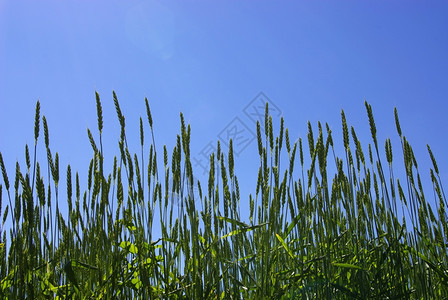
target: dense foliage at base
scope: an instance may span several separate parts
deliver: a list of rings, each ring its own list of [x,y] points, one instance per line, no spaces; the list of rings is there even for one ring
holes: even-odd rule
[[[0,298],[37,299],[132,299],[441,299],[448,294],[448,226],[446,212],[447,200],[443,190],[437,165],[429,146],[428,151],[433,163],[430,173],[434,190],[424,195],[417,163],[410,145],[402,134],[396,110],[395,119],[404,159],[405,180],[394,178],[391,140],[387,139],[384,146],[379,145],[371,106],[365,102],[373,141],[364,151],[353,127],[349,128],[342,110],[344,157],[336,157],[330,128],[318,122],[317,133],[308,122],[307,146],[303,147],[301,138],[292,145],[282,119],[278,135],[274,134],[267,104],[264,124],[257,123],[259,165],[257,182],[249,199],[240,199],[239,184],[235,173],[232,142],[228,153],[224,154],[218,141],[216,152],[211,155],[208,183],[193,182],[194,169],[190,157],[190,125],[186,126],[181,113],[181,132],[171,153],[164,146],[162,155],[156,148],[151,113],[146,99],[147,117],[151,134],[151,144],[145,144],[144,123],[140,117],[140,149],[134,155],[128,147],[124,117],[114,92],[113,99],[120,124],[119,155],[115,157],[111,174],[104,173],[102,140],[103,122],[101,101],[97,93],[98,139],[88,130],[93,153],[89,166],[86,190],[80,187],[78,175],[67,165],[65,180],[60,180],[59,156],[50,150],[48,125],[45,116],[41,119],[39,101],[36,105],[34,159],[26,145],[26,167],[16,165],[15,176],[9,177],[0,153],[3,183],[0,187],[0,211],[3,227],[11,222],[9,232],[1,228],[0,269]],[[47,160],[40,164],[35,157],[42,123]],[[242,217],[240,202],[250,203],[249,217]],[[59,201],[67,201],[68,214],[62,215]],[[161,223],[161,234],[155,235],[152,225]],[[67,196],[58,194],[60,184],[66,185]],[[332,174],[326,170],[331,162]]]

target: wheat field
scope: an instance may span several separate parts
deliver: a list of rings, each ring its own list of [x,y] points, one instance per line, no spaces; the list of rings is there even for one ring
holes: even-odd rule
[[[404,162],[394,162],[404,170],[405,179],[395,178],[392,166],[394,156],[390,139],[378,141],[372,107],[365,103],[372,143],[362,146],[354,128],[347,124],[345,113],[341,110],[342,138],[333,137],[329,125],[318,123],[317,128],[308,123],[308,136],[292,144],[282,118],[279,132],[275,134],[267,103],[264,124],[256,123],[259,163],[257,183],[248,199],[240,199],[239,180],[235,173],[232,140],[228,153],[224,153],[218,140],[216,152],[211,155],[208,182],[195,182],[190,153],[191,128],[180,113],[180,130],[173,150],[157,148],[149,102],[146,98],[146,120],[140,119],[140,149],[134,152],[128,146],[125,120],[115,91],[113,99],[121,131],[111,173],[105,173],[102,139],[103,116],[100,96],[96,93],[98,125],[94,131],[88,130],[88,137],[94,154],[88,164],[87,186],[80,186],[80,175],[68,166],[59,166],[59,154],[50,149],[48,125],[37,101],[35,112],[34,145],[24,147],[26,166],[17,165],[14,172],[5,168],[4,159],[0,152],[0,162],[3,180],[0,186],[1,243],[0,254],[0,299],[328,299],[446,299],[448,292],[448,226],[446,212],[447,202],[436,161],[429,145],[428,152],[433,164],[429,171],[433,189],[424,193],[419,170],[412,148],[401,129],[396,109],[394,115],[399,139]],[[48,159],[39,162],[36,158],[37,147],[45,147]],[[240,201],[250,202],[249,218],[242,217]],[[337,141],[344,146],[344,153],[337,155],[333,147]],[[67,201],[68,213],[63,215],[59,206],[60,201]],[[66,185],[66,195],[59,195],[60,185]],[[153,231],[154,224],[160,224],[160,234]],[[199,192],[192,192],[196,184]]]

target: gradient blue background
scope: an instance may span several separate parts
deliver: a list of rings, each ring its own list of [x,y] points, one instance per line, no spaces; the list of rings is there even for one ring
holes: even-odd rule
[[[436,1],[115,1],[0,1],[0,148],[12,182],[17,159],[25,170],[24,149],[27,142],[32,150],[34,143],[34,108],[38,98],[49,125],[51,150],[60,154],[61,174],[65,175],[66,165],[70,163],[73,171],[80,171],[81,182],[85,182],[88,166],[92,153],[86,129],[90,128],[98,140],[95,100],[95,90],[101,95],[104,117],[104,143],[107,169],[111,171],[113,155],[118,155],[119,126],[112,98],[112,89],[116,92],[126,119],[128,139],[132,152],[139,152],[139,115],[145,122],[147,147],[150,139],[146,118],[144,97],[149,99],[154,121],[155,136],[160,158],[165,143],[170,155],[180,128],[179,111],[183,112],[186,120],[192,126],[191,151],[194,157],[210,142],[216,143],[219,134],[236,116],[255,132],[255,126],[243,111],[261,91],[281,110],[293,142],[301,136],[306,146],[307,120],[311,121],[317,132],[317,121],[328,122],[332,130],[338,156],[343,156],[340,111],[344,109],[349,125],[354,125],[367,156],[370,133],[364,105],[365,100],[372,104],[382,151],[385,138],[392,138],[395,157],[394,166],[398,175],[403,167],[400,142],[395,128],[393,109],[398,108],[402,129],[413,147],[429,198],[433,197],[429,177],[430,160],[425,145],[430,144],[437,159],[444,184],[448,181],[447,87],[448,81],[448,2]],[[239,177],[244,206],[248,204],[247,195],[254,192],[258,165],[257,143],[253,141],[236,158],[236,173]],[[46,162],[45,151],[40,151],[38,157],[42,164]],[[206,184],[206,178],[196,171],[195,176]],[[274,118],[274,128],[278,131],[278,119]],[[43,130],[39,144],[43,150]]]

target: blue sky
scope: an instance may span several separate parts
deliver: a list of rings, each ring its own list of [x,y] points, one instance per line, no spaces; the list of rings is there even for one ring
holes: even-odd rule
[[[365,99],[372,105],[377,125],[381,150],[387,137],[392,138],[395,156],[399,157],[400,145],[394,122],[393,109],[397,106],[403,131],[413,146],[425,182],[429,185],[430,162],[425,145],[430,144],[438,162],[444,182],[448,181],[447,89],[448,85],[448,2],[428,1],[109,1],[0,1],[0,148],[11,179],[17,159],[25,169],[24,144],[34,145],[34,111],[36,100],[40,100],[42,113],[49,123],[51,152],[59,152],[62,175],[68,163],[85,179],[92,152],[85,129],[90,128],[97,138],[96,123],[95,90],[101,95],[104,115],[104,144],[110,167],[112,155],[118,155],[119,127],[112,98],[112,90],[116,90],[126,121],[131,151],[139,151],[138,127],[140,115],[146,120],[144,98],[148,98],[152,111],[157,147],[161,154],[165,143],[171,154],[180,126],[179,111],[183,112],[186,120],[192,126],[191,152],[197,159],[210,142],[215,143],[221,133],[237,122],[255,132],[255,125],[245,112],[245,108],[253,109],[258,97],[268,98],[280,111],[290,132],[291,139],[306,138],[308,120],[317,128],[317,121],[328,122],[332,130],[339,155],[343,156],[340,111],[344,108],[349,124],[355,127],[366,151],[370,133],[364,105]],[[254,191],[258,164],[257,143],[252,140],[236,158],[236,169],[243,195]],[[396,158],[394,165],[396,169],[402,168],[402,160]],[[43,164],[47,158],[42,150],[38,158]],[[274,118],[274,128],[278,129],[278,118]],[[202,180],[199,168],[195,175]],[[44,148],[42,131],[40,145]]]

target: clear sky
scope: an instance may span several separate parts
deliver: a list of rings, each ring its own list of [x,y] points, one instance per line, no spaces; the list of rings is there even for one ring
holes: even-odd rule
[[[104,117],[104,143],[108,166],[112,168],[111,157],[118,154],[119,127],[112,98],[112,89],[116,92],[126,119],[128,139],[133,152],[139,151],[139,116],[143,117],[146,125],[145,96],[149,99],[153,117],[156,142],[161,155],[165,143],[171,154],[180,126],[179,111],[183,112],[192,129],[191,146],[192,156],[200,160],[203,149],[220,138],[226,139],[226,129],[247,128],[255,133],[255,124],[245,112],[255,109],[257,101],[268,98],[277,109],[273,127],[278,131],[278,115],[283,115],[293,141],[301,137],[306,141],[308,119],[317,128],[317,121],[328,122],[332,130],[337,149],[342,151],[342,141],[340,112],[344,109],[349,124],[355,127],[366,151],[371,137],[363,101],[371,102],[376,120],[381,150],[387,137],[392,138],[395,156],[401,151],[392,110],[397,106],[403,131],[413,146],[425,183],[429,184],[430,161],[425,146],[430,144],[438,162],[444,182],[448,183],[448,103],[448,2],[434,1],[136,1],[14,1],[0,0],[0,148],[12,181],[16,159],[25,170],[24,149],[27,142],[32,149],[34,142],[34,112],[36,100],[40,100],[42,113],[49,123],[51,152],[59,152],[62,175],[69,162],[84,182],[92,152],[87,136],[87,127],[98,137],[96,126],[95,90],[101,95]],[[249,140],[236,158],[236,173],[239,177],[243,195],[254,191],[258,165],[257,144]],[[402,169],[402,160],[395,159],[395,169]],[[203,180],[201,169],[197,168],[194,175]],[[42,163],[46,162],[45,152],[40,152],[39,158]],[[44,148],[42,131],[40,145]]]

